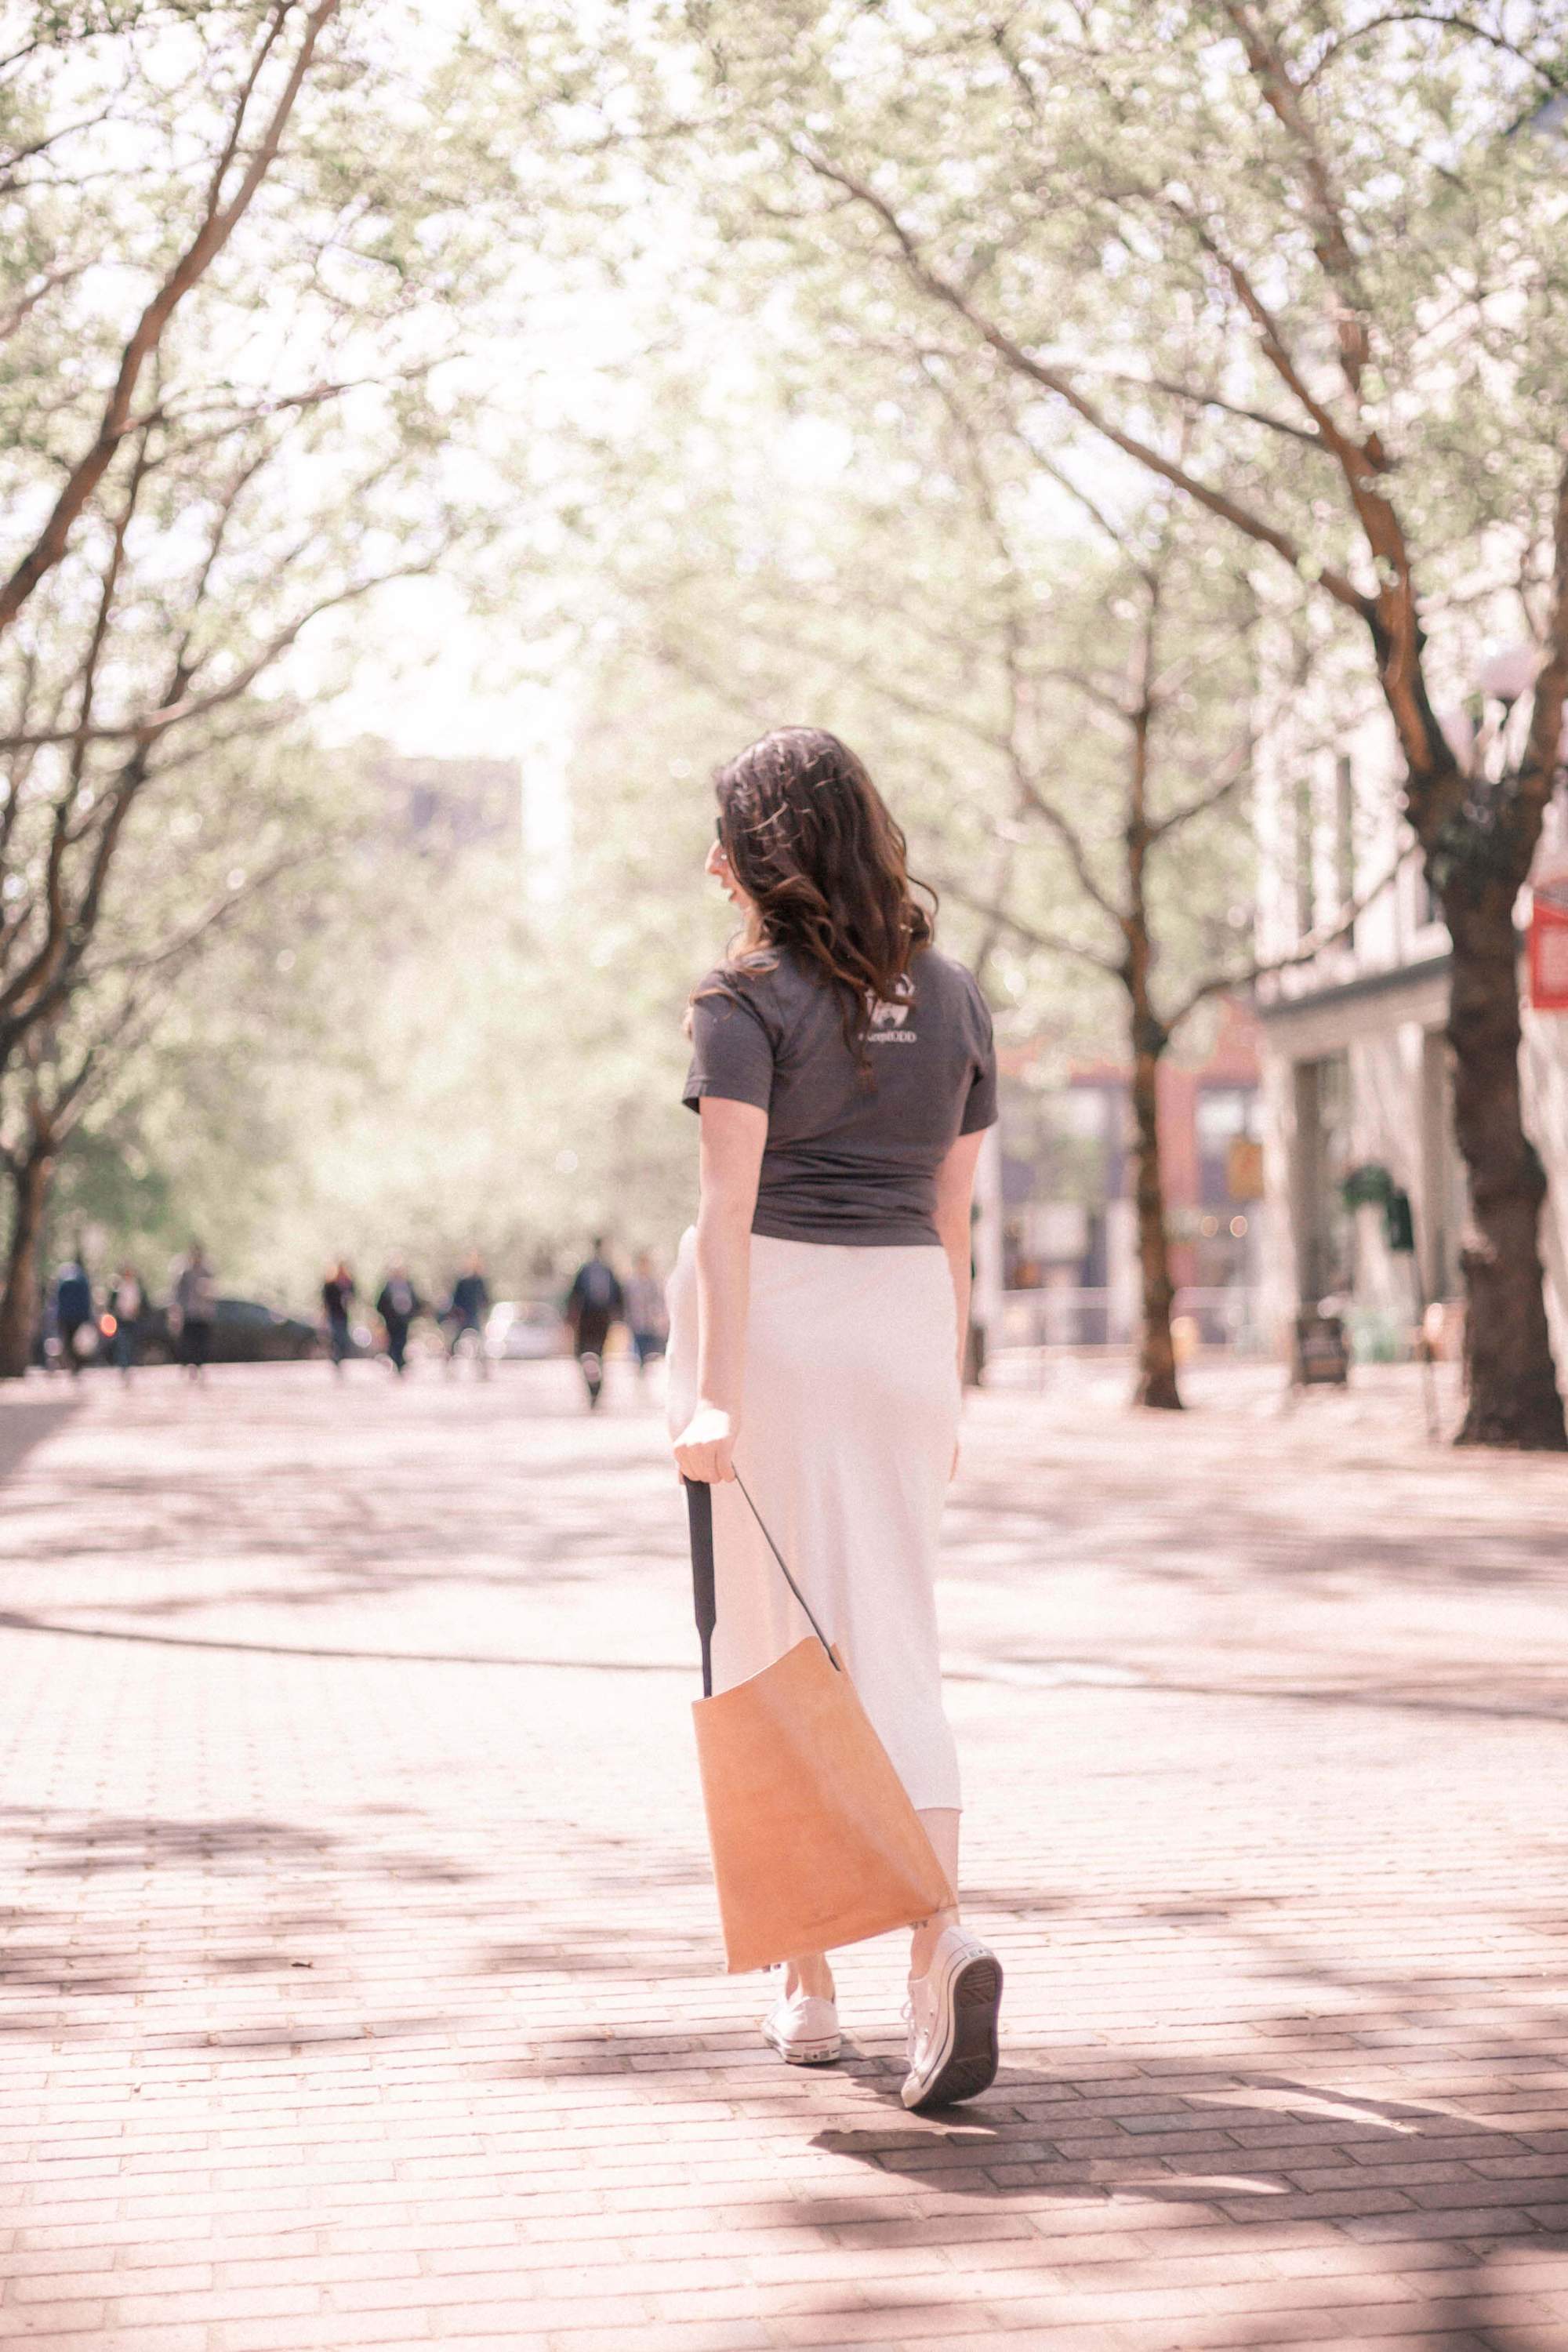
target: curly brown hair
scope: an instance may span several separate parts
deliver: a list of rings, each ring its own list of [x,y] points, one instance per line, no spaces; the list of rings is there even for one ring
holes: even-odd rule
[[[908,875],[906,840],[860,760],[839,739],[824,730],[791,725],[771,730],[715,772],[720,841],[738,884],[752,903],[745,928],[731,948],[724,972],[771,970],[781,950],[793,950],[839,997],[846,1042],[864,1070],[869,1069],[863,1041],[872,1008],[896,996],[916,954],[933,941],[937,894]]]

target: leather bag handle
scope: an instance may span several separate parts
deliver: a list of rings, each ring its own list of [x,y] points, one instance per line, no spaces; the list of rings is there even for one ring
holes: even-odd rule
[[[712,1696],[711,1642],[717,1621],[716,1584],[712,1527],[712,1491],[710,1483],[683,1479],[687,1496],[692,1568],[694,1612],[700,1642],[704,1696]],[[734,1479],[789,1588],[835,1671],[840,1670],[828,1641],[737,1471]]]
[[[710,1484],[683,1478],[688,1508],[695,1617],[700,1643],[703,1696],[712,1696],[711,1645],[716,1622],[716,1596]]]

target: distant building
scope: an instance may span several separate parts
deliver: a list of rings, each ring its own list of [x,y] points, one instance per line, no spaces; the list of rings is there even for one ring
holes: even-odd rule
[[[1005,1057],[1001,1106],[1001,1200],[1005,1337],[1023,1344],[1125,1344],[1134,1337],[1140,1318],[1129,1071],[1110,1061],[1075,1065],[1064,1082],[1042,1086],[1036,1077],[1038,1054],[1026,1048]],[[1254,1338],[1263,1245],[1261,1095],[1257,1025],[1243,1004],[1225,1002],[1213,1044],[1200,1061],[1172,1049],[1160,1075],[1163,1175],[1178,1314],[1189,1315],[1206,1341],[1247,1342]]]
[[[376,759],[374,774],[385,797],[390,819],[408,841],[425,853],[440,856],[487,840],[521,842],[521,770],[518,761],[473,758],[408,757],[388,754]]]

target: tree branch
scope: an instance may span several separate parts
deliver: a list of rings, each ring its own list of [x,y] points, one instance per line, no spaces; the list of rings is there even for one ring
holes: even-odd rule
[[[1265,32],[1255,9],[1244,0],[1225,0],[1225,10],[1243,45],[1250,70],[1263,98],[1296,147],[1305,173],[1312,217],[1314,250],[1333,295],[1341,368],[1352,394],[1359,400],[1363,376],[1370,351],[1366,300],[1347,226],[1344,207],[1334,187],[1326,159],[1300,102],[1300,97],[1276,42]]]
[[[10,310],[0,318],[0,342],[7,341],[16,333],[40,302],[50,293],[86,273],[88,264],[79,262],[48,272],[37,285],[18,298]]]
[[[192,238],[146,305],[125,344],[116,379],[104,405],[94,439],[72,466],[50,514],[32,544],[0,590],[0,635],[8,628],[39,583],[64,556],[74,525],[95,491],[129,428],[137,384],[174,314],[226,245],[272,165],[323,30],[341,5],[341,0],[313,0],[292,65],[234,193],[225,203],[224,185],[238,151],[255,87],[296,0],[279,0],[230,120],[229,132],[208,187],[201,219]]]
[[[202,693],[183,695],[133,719],[79,730],[67,728],[0,738],[0,752],[73,743],[83,738],[89,742],[153,742],[170,730],[224,707],[247,691],[289,648],[309,624],[325,613],[357,601],[398,580],[426,576],[441,559],[437,552],[353,583],[317,599],[280,629],[222,686]]]
[[[932,267],[898,214],[871,187],[798,141],[795,148],[810,168],[872,211],[892,237],[914,282],[931,299],[952,310],[1009,369],[1058,395],[1072,412],[1113,446],[1250,539],[1278,554],[1300,577],[1312,570],[1300,546],[1289,535],[1112,423],[1059,369],[1037,359],[978,309],[964,291]],[[1358,589],[1348,577],[1332,567],[1320,567],[1314,574],[1328,594],[1369,625],[1376,614],[1375,600]]]
[[[1112,978],[1121,977],[1121,961],[1078,941],[1027,922],[1003,906],[967,892],[963,886],[948,879],[939,885],[944,898],[950,898],[1037,950],[1061,955],[1082,962]]]
[[[1568,440],[1564,440],[1554,520],[1552,593],[1546,630],[1546,658],[1535,680],[1530,726],[1518,779],[1518,795],[1528,812],[1532,812],[1536,831],[1563,764],[1563,719],[1568,698]]]
[[[1328,45],[1317,63],[1297,86],[1303,93],[1340,58],[1379,30],[1404,24],[1422,24],[1454,32],[1508,56],[1536,77],[1547,95],[1560,94],[1568,79],[1561,71],[1555,74],[1531,58],[1506,35],[1462,16],[1449,16],[1430,8],[1389,9],[1344,32]]]
[[[1262,410],[1231,402],[1207,388],[1191,386],[1165,377],[1140,374],[1131,371],[1096,369],[1089,372],[1099,381],[1128,384],[1136,388],[1157,391],[1189,406],[1213,411],[1261,426],[1309,448],[1324,453],[1325,446],[1321,434]]]
[[[1288,956],[1257,961],[1231,971],[1211,975],[1193,988],[1164,1024],[1172,1034],[1199,1004],[1214,995],[1238,992],[1263,979],[1312,961],[1325,949],[1345,939],[1361,915],[1394,883],[1405,864],[1418,852],[1414,842],[1404,846],[1375,884],[1342,907],[1332,921],[1311,933]]]
[[[1149,820],[1148,835],[1151,844],[1161,841],[1194,820],[1222,805],[1248,780],[1255,742],[1251,728],[1222,763],[1208,785],[1161,818]]]

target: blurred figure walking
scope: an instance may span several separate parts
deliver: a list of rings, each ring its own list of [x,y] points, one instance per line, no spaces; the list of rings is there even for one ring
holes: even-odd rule
[[[654,1270],[652,1255],[645,1249],[635,1255],[633,1271],[625,1286],[626,1320],[631,1336],[639,1378],[644,1377],[648,1363],[665,1353],[669,1327],[663,1282]]]
[[[410,1328],[415,1318],[424,1310],[425,1304],[408,1276],[405,1262],[401,1257],[394,1259],[374,1306],[384,1328],[387,1355],[396,1375],[401,1379],[406,1370],[406,1349]]]
[[[356,1293],[355,1284],[345,1262],[340,1259],[323,1280],[321,1296],[326,1319],[330,1357],[336,1375],[342,1379],[345,1360],[352,1352],[351,1310]]]
[[[55,1277],[53,1303],[54,1321],[64,1367],[72,1378],[79,1376],[84,1350],[80,1336],[93,1322],[93,1302],[90,1284],[79,1255],[62,1262]]]
[[[590,1410],[596,1410],[602,1394],[604,1353],[611,1326],[625,1318],[626,1303],[622,1286],[606,1256],[604,1238],[594,1238],[591,1256],[578,1268],[567,1296],[564,1312],[574,1335],[574,1350],[582,1372]]]
[[[146,1302],[144,1289],[136,1269],[128,1262],[120,1265],[109,1298],[109,1314],[113,1325],[112,1339],[112,1360],[126,1382],[135,1366]]]
[[[215,1279],[202,1244],[194,1241],[184,1260],[180,1263],[174,1286],[174,1318],[177,1325],[179,1360],[194,1382],[203,1381],[210,1355],[216,1308]]]
[[[474,1356],[480,1378],[489,1378],[490,1366],[484,1346],[484,1323],[491,1304],[481,1255],[477,1250],[469,1254],[463,1272],[454,1280],[444,1318],[448,1328],[447,1366],[449,1370],[460,1351]]]

